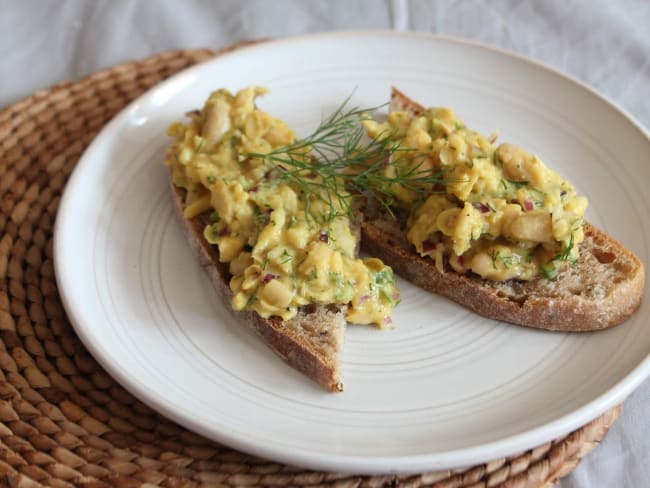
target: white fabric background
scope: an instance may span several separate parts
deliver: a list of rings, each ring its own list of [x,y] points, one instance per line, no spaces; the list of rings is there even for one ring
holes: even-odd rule
[[[0,0],[0,108],[36,91],[66,79],[75,80],[98,69],[170,49],[207,47],[219,48],[244,39],[278,37],[329,30],[372,28],[422,31],[472,39],[520,53],[545,63],[584,81],[625,109],[646,127],[650,127],[650,0],[554,0],[550,1],[480,0],[391,0],[330,1],[268,0],[217,1],[199,0],[178,1],[172,0],[67,0]],[[650,487],[650,380],[644,383],[625,403],[622,416],[614,425],[604,443],[583,460],[577,470],[559,484],[563,488],[624,487]]]

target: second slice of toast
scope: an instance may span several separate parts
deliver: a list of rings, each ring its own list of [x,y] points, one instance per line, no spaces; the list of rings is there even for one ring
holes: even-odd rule
[[[407,241],[405,228],[381,206],[369,201],[364,212],[366,217],[362,225],[362,247],[364,251],[381,259],[404,278],[425,289],[451,299],[485,317],[541,329],[560,331],[589,331],[607,328],[619,324],[631,315],[640,305],[645,281],[644,266],[640,259],[614,239],[590,224],[585,224],[585,238],[580,247],[580,259],[575,265],[562,271],[552,280],[539,277],[529,281],[490,281],[474,275],[457,273],[450,268],[440,273],[432,259],[420,256],[411,243]],[[394,88],[391,94],[391,110],[408,112],[412,117],[424,113],[425,108]]]

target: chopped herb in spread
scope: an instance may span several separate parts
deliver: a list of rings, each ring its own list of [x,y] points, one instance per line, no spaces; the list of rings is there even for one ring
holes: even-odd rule
[[[166,163],[171,169],[174,183],[186,190],[185,217],[190,218],[209,212],[209,223],[204,233],[206,240],[219,247],[219,260],[229,264],[233,308],[254,310],[263,317],[277,316],[289,321],[305,305],[335,303],[347,306],[348,322],[374,324],[383,327],[390,323],[391,310],[399,298],[391,269],[375,258],[360,259],[355,257],[357,238],[350,228],[351,197],[339,175],[342,164],[365,160],[364,156],[356,152],[356,139],[348,130],[354,122],[360,135],[359,112],[336,112],[310,137],[298,140],[286,124],[255,107],[255,98],[266,91],[259,88],[248,88],[234,94],[222,89],[212,93],[201,110],[190,113],[190,123],[173,123],[168,132],[175,140],[168,152]],[[348,155],[345,162],[338,164],[319,144],[329,144]],[[372,143],[377,155],[384,152],[384,145]],[[369,284],[377,283],[378,289],[368,292]]]
[[[565,267],[578,259],[580,242],[584,239],[583,218],[587,205],[587,199],[577,195],[573,186],[554,171],[546,167],[538,157],[512,144],[495,144],[496,136],[487,139],[478,133],[469,129],[448,108],[430,108],[416,118],[405,112],[391,112],[384,123],[366,119],[363,123],[371,137],[377,139],[391,137],[397,146],[387,165],[387,172],[395,172],[394,166],[426,168],[430,173],[445,176],[440,184],[432,186],[401,183],[390,186],[394,205],[409,211],[407,238],[421,255],[432,257],[441,273],[448,266],[460,273],[470,272],[491,280],[530,280],[541,275],[551,280]]]

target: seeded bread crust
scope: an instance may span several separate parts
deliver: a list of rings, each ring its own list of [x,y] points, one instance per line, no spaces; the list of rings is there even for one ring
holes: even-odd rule
[[[297,316],[287,322],[276,317],[265,319],[253,311],[233,311],[231,305],[232,293],[229,287],[230,277],[228,264],[219,262],[217,247],[208,243],[203,236],[204,229],[208,221],[208,213],[186,220],[183,215],[183,207],[185,191],[171,184],[175,212],[187,239],[199,261],[225,305],[236,317],[240,322],[245,323],[258,333],[270,348],[291,366],[332,392],[338,392],[343,390],[338,358],[344,338],[346,306],[332,305],[315,305],[301,310]]]
[[[366,218],[362,225],[362,248],[368,253],[381,259],[404,278],[425,289],[449,298],[483,316],[520,325],[554,331],[592,331],[614,326],[622,322],[638,309],[642,298],[645,280],[644,266],[640,259],[614,239],[588,223],[584,226],[585,238],[580,247],[580,259],[575,265],[559,273],[554,280],[539,278],[526,282],[513,280],[495,282],[483,279],[476,275],[457,273],[450,268],[441,273],[430,258],[421,257],[406,239],[405,219],[396,219],[368,201],[364,212]],[[416,116],[425,111],[423,107],[393,88],[391,95],[391,110],[407,111]]]

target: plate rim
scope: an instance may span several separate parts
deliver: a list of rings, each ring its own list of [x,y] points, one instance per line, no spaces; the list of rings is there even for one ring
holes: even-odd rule
[[[85,168],[91,166],[93,149],[104,143],[113,128],[119,126],[133,109],[157,92],[185,77],[190,77],[204,69],[206,64],[219,63],[224,57],[237,56],[248,50],[267,50],[279,45],[298,44],[306,40],[375,36],[423,39],[430,42],[444,42],[492,51],[507,57],[528,63],[574,84],[605,102],[608,108],[615,110],[626,119],[650,142],[650,133],[636,118],[610,99],[582,81],[557,69],[518,53],[467,39],[417,32],[397,32],[386,30],[346,30],[317,33],[258,42],[226,52],[182,70],[150,88],[128,104],[103,127],[80,157],[65,186],[57,212],[53,233],[53,260],[56,283],[66,313],[76,333],[84,345],[102,367],[122,386],[142,402],[177,423],[206,437],[236,449],[278,462],[303,466],[311,469],[370,474],[407,473],[464,467],[519,453],[565,435],[589,422],[622,401],[650,375],[650,353],[613,386],[581,407],[541,426],[472,447],[430,454],[373,456],[356,456],[318,453],[311,451],[295,451],[270,445],[261,445],[242,436],[201,424],[172,408],[166,402],[164,396],[144,388],[106,354],[83,324],[74,302],[68,275],[62,262],[64,258],[64,232],[66,216],[75,213],[70,203],[73,188]]]

